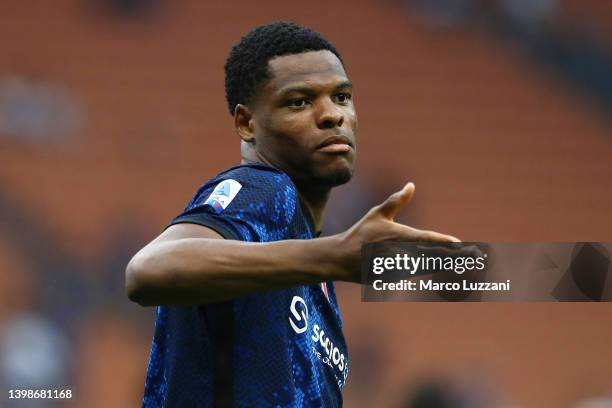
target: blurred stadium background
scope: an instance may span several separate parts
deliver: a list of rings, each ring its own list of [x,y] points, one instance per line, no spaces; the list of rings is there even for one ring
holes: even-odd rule
[[[239,145],[225,106],[222,68],[230,46],[255,25],[281,19],[308,25],[325,34],[343,53],[350,77],[356,86],[356,103],[360,119],[358,168],[355,181],[334,194],[325,231],[328,235],[346,228],[374,204],[410,180],[417,184],[417,195],[400,219],[415,226],[449,232],[467,241],[612,241],[612,3],[606,0],[353,0],[294,2],[212,2],[189,0],[57,0],[56,2],[0,1],[0,387],[0,407],[132,407],[140,404],[153,325],[153,310],[131,305],[123,293],[124,267],[130,256],[164,228],[204,180],[239,161]],[[347,407],[474,407],[593,408],[612,407],[612,304],[477,304],[361,303],[359,287],[340,284],[338,289],[352,364],[344,397]],[[7,400],[6,389],[42,387],[71,388],[76,397],[69,402]]]

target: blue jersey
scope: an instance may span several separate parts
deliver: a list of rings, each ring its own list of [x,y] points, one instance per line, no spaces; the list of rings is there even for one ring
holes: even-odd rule
[[[348,372],[348,355],[342,332],[342,323],[333,285],[330,282],[254,294],[225,302],[184,307],[158,307],[145,387],[143,407],[338,407],[342,405],[342,391]],[[255,242],[265,242],[290,239],[311,239],[316,235],[309,211],[301,206],[295,186],[287,175],[278,170],[261,165],[242,165],[219,174],[201,187],[182,214],[175,218],[171,223],[194,223],[210,227],[227,239]]]

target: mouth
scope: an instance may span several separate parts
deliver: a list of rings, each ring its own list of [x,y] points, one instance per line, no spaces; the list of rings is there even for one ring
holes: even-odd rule
[[[316,147],[316,151],[326,153],[344,153],[348,152],[353,149],[353,145],[349,138],[345,136],[341,135],[335,135],[327,138],[321,143]]]

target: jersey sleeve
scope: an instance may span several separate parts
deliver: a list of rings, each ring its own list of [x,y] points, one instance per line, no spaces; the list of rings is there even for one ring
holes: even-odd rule
[[[265,242],[286,239],[289,227],[296,212],[297,200],[297,191],[288,176],[272,169],[244,167],[222,174],[201,187],[183,212],[172,221],[170,225],[181,223],[193,223],[211,228],[227,239],[257,242]]]

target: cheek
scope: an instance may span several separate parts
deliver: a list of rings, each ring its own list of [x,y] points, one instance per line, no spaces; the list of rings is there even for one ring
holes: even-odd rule
[[[305,150],[308,150],[308,144],[307,135],[310,133],[303,127],[303,121],[295,115],[284,115],[281,117],[270,118],[270,120],[262,124],[263,126],[259,129],[258,150],[276,164],[283,168],[296,166],[302,167],[306,158]]]
[[[258,124],[256,137],[259,148],[264,150],[269,153],[273,153],[277,151],[282,151],[287,142],[285,135],[289,130],[289,126],[290,124],[279,115],[274,112],[270,112],[261,118]]]
[[[305,147],[310,143],[309,135],[312,135],[313,131],[312,126],[309,122],[309,119],[305,117],[307,115],[294,114],[296,115],[287,115],[277,122],[272,130],[272,133],[277,141],[292,147],[294,148]]]
[[[347,116],[348,122],[351,128],[355,134],[356,134],[358,126],[358,120],[356,112],[354,110],[350,110],[352,111],[348,112],[346,116]]]

